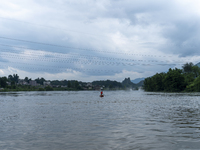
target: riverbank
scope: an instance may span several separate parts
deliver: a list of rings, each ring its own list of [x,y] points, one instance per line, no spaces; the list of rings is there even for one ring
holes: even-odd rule
[[[23,91],[100,91],[100,89],[91,89],[93,88],[89,89],[77,88],[59,87],[49,87],[51,86],[42,87],[26,86],[15,86],[17,87],[9,88],[0,88],[0,92],[16,92],[20,91],[18,92]],[[138,88],[133,89],[127,88],[104,88],[104,91],[109,91],[124,90],[138,90]]]

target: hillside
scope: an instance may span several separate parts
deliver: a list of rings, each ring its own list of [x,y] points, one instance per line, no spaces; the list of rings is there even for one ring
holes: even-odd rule
[[[129,78],[125,78],[122,82],[123,87],[129,88],[133,88],[137,87],[137,85],[131,82],[130,78],[128,77]]]
[[[131,80],[132,83],[137,84],[146,78],[137,78],[133,80]]]
[[[200,62],[195,65],[196,66],[200,67]]]

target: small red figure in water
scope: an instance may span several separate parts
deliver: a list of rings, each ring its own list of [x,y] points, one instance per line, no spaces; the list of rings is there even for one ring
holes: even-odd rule
[[[103,88],[101,88],[101,93],[100,97],[104,97],[103,92]]]

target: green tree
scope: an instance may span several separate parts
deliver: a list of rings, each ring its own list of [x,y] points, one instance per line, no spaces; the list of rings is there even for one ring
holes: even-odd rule
[[[11,86],[15,86],[16,83],[13,81],[11,82]]]
[[[49,86],[46,86],[45,89],[47,91],[53,91],[53,88]]]
[[[182,66],[184,74],[185,73],[191,73],[192,71],[193,66],[194,66],[192,62],[188,63],[187,63]]]
[[[71,82],[69,80],[67,84],[68,88],[71,88]]]
[[[182,70],[178,69],[177,68],[173,69],[170,68],[165,77],[163,81],[164,83],[164,90],[168,92],[179,92],[184,90],[186,86],[185,82],[184,78],[185,80],[183,73],[182,75]]]
[[[0,86],[4,88],[7,86],[7,79],[8,81],[7,77],[1,77],[0,80]]]
[[[102,86],[100,87],[105,86],[105,88],[122,88],[123,84],[122,86],[122,83],[115,81],[107,80],[105,81],[94,81],[93,80],[92,85],[97,86]],[[134,85],[134,83],[130,83],[130,86]],[[126,86],[125,84],[124,87]]]
[[[163,81],[165,77],[166,74],[164,73],[160,73],[158,74],[158,73],[153,76],[145,79],[144,82],[143,89],[144,87],[145,91],[156,91],[154,92],[159,91],[163,91],[164,89],[164,85]]]
[[[24,81],[28,83],[29,82],[29,78],[27,76],[26,78],[25,76]]]
[[[179,92],[185,90],[187,83],[186,85],[185,78],[185,74],[183,74],[181,69],[176,69],[178,68],[172,69],[170,68],[168,72],[166,73],[162,73],[158,74],[158,73],[151,77],[146,78],[144,81],[144,86],[143,86],[145,91],[158,91],[175,92]]]
[[[17,83],[19,79],[19,76],[17,74],[13,74],[14,81]]]
[[[194,84],[194,91],[196,92],[200,92],[200,76],[199,76],[195,79]]]
[[[80,90],[81,90],[81,88],[78,81],[75,81],[74,85],[75,87],[75,89]]]
[[[153,76],[154,87],[154,91],[163,91],[164,89],[164,85],[163,80],[165,76],[165,74],[163,73],[158,74],[157,72],[157,74]]]
[[[9,74],[8,79],[10,82],[13,81],[14,81],[14,79],[12,75],[10,75]]]
[[[13,80],[16,84],[18,82],[19,78],[20,77],[16,74],[13,74],[13,76],[11,75],[8,76],[8,79],[11,83]]]
[[[42,77],[43,78],[38,78],[34,80],[38,83],[38,84],[43,85],[43,82],[47,81]]]
[[[192,67],[192,71],[193,73],[195,78],[199,76],[200,74],[200,68],[198,66],[194,66]]]

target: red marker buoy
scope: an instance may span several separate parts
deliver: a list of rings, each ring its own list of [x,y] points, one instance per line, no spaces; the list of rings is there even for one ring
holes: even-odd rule
[[[101,88],[101,92],[100,97],[104,97],[103,92],[103,88]]]

